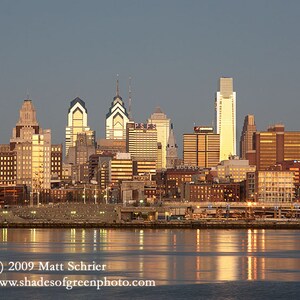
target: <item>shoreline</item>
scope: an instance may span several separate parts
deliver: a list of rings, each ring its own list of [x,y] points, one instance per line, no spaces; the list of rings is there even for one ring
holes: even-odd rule
[[[291,229],[295,230],[300,229],[300,220],[278,220],[274,219],[270,220],[228,220],[208,219],[210,220],[188,221],[161,221],[127,222],[89,222],[83,221],[61,222],[42,221],[28,222],[0,222],[0,228],[51,228],[55,229],[64,228],[93,228],[116,229]]]

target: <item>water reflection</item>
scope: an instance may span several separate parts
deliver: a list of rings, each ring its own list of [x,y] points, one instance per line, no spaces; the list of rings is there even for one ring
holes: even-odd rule
[[[7,228],[2,228],[2,242],[5,243],[7,242],[7,230],[8,232]]]
[[[34,243],[36,242],[36,229],[30,229],[30,241]]]
[[[216,246],[216,251],[221,254],[217,256],[217,265],[214,267],[218,270],[217,273],[217,280],[238,280],[238,273],[237,275],[238,268],[238,257],[235,252],[238,252],[238,241],[236,236],[232,235],[232,231],[224,231],[222,235],[217,235]]]
[[[195,283],[204,282],[246,280],[252,281],[263,280],[295,281],[300,280],[300,231],[250,230],[128,230],[90,229],[1,229],[0,234],[0,248],[1,260],[6,261],[14,260],[33,261],[37,263],[41,261],[64,262],[73,261],[77,262],[82,261],[89,263],[95,261],[107,265],[107,272],[101,274],[111,278],[154,279],[159,284]],[[100,275],[96,272],[80,272],[75,274],[67,274],[77,279]],[[57,274],[46,273],[49,278],[54,278]],[[12,274],[17,277],[21,274]]]

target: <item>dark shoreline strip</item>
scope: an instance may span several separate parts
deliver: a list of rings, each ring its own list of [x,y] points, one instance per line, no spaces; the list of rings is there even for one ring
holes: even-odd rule
[[[278,222],[274,221],[268,222],[254,222],[250,221],[236,222],[225,221],[223,222],[156,222],[123,223],[108,223],[86,222],[59,223],[57,222],[39,222],[17,223],[0,223],[0,228],[70,228],[96,228],[119,229],[300,229],[300,222]]]

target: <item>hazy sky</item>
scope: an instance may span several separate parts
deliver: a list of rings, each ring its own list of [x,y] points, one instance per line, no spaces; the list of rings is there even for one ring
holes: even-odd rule
[[[234,77],[234,88],[237,93],[237,123],[238,141],[245,114],[255,114],[258,130],[264,130],[270,123],[283,122],[288,130],[300,130],[299,112],[300,58],[300,1],[262,1],[229,1],[148,0],[90,1],[0,0],[0,96],[1,100],[0,121],[0,143],[8,143],[19,116],[19,110],[28,90],[37,111],[38,120],[42,128],[52,129],[53,143],[64,143],[67,111],[71,100],[78,96],[86,102],[89,126],[97,132],[97,137],[104,137],[105,117],[115,93],[116,74],[119,74],[121,95],[128,106],[127,77],[132,76],[133,99],[132,104],[134,119],[139,122],[146,121],[157,105],[172,119],[178,144],[182,144],[182,133],[192,132],[193,125],[210,125],[214,117],[214,95],[218,87],[219,76]]]

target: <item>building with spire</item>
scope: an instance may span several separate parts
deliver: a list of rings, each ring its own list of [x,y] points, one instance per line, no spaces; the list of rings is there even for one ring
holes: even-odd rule
[[[68,120],[66,130],[65,147],[66,145],[66,156],[68,153],[69,148],[75,146],[75,141],[76,143],[78,133],[86,132],[95,143],[95,132],[90,130],[90,129],[87,122],[88,114],[85,103],[83,100],[78,97],[75,98],[75,99],[70,102],[70,106],[68,112]]]
[[[62,145],[53,145],[51,142],[51,129],[42,130],[36,118],[36,111],[31,100],[26,97],[19,112],[19,119],[12,131],[12,136],[10,140],[10,144],[4,145],[0,145],[0,185],[4,187],[11,186],[10,190],[13,194],[7,198],[4,191],[4,199],[5,203],[16,205],[22,204],[26,204],[30,197],[30,204],[39,204],[46,200],[47,194],[51,186],[52,180],[55,176],[57,183],[61,179],[62,153]]]
[[[29,100],[29,96],[26,97],[19,112],[19,119],[12,132],[12,136],[8,145],[1,145],[0,160],[0,168],[1,172],[0,177],[0,184],[5,186],[7,185],[26,184],[30,185],[31,183],[32,172],[31,167],[31,157],[32,153],[31,144],[33,135],[39,135],[42,131],[37,121],[36,115],[36,111],[31,100]],[[20,148],[25,150],[20,152]]]
[[[129,79],[128,92],[129,95],[128,100],[128,117],[130,121],[133,121],[132,110],[132,96],[131,83],[131,79],[132,79],[130,75]]]
[[[42,130],[37,122],[36,111],[31,100],[27,99],[23,102],[19,115],[19,119],[16,126],[13,130],[12,137],[10,140],[10,149],[16,152],[16,184],[21,185],[26,185],[30,187],[32,192],[39,193],[41,189],[50,189],[51,171],[51,130],[49,129]]]
[[[160,107],[156,107],[154,113],[153,112],[148,120],[148,123],[152,124],[156,124],[157,136],[157,142],[162,144],[161,145],[161,153],[162,157],[161,158],[162,164],[161,168],[165,169],[167,164],[166,162],[167,152],[167,146],[169,137],[170,129],[170,120],[166,115],[161,109]]]
[[[173,127],[173,123],[171,123],[171,127],[168,140],[166,152],[166,168],[174,168],[176,165],[178,161],[178,147],[176,143]]]
[[[33,105],[32,100],[26,99],[23,103],[21,108],[19,112],[19,119],[17,123],[15,128],[13,128],[12,137],[10,140],[11,145],[12,149],[16,143],[25,142],[31,142],[32,140],[32,135],[41,133],[42,130],[39,126],[36,116],[36,111]]]
[[[236,92],[233,91],[233,78],[220,78],[219,90],[216,94],[215,103],[216,132],[216,133],[220,135],[220,161],[227,160],[229,156],[236,155]]]
[[[129,116],[126,109],[123,101],[122,98],[119,93],[119,81],[117,78],[116,91],[116,95],[113,99],[111,106],[108,113],[106,115],[106,139],[112,139],[125,140],[126,138],[126,126],[129,121]]]

